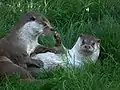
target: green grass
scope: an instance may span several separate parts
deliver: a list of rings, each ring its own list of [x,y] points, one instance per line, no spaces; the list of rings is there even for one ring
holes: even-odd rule
[[[85,65],[85,69],[83,70],[74,69],[72,70],[55,70],[57,71],[47,73],[40,76],[41,83],[20,83],[19,78],[15,78],[4,79],[6,80],[1,79],[1,82],[0,89],[4,90],[29,90],[27,89],[36,90],[120,90],[120,38],[120,16],[119,18],[120,12],[120,1],[118,0],[1,0],[0,9],[0,36],[4,36],[8,33],[10,28],[18,21],[20,15],[21,15],[26,12],[31,11],[36,11],[43,14],[51,23],[54,27],[60,34],[61,35],[63,44],[68,48],[70,48],[73,46],[80,34],[94,34],[101,39],[101,52],[99,60],[102,62],[102,66],[99,61],[97,64]],[[41,43],[48,46],[53,46],[54,44],[52,36],[49,41],[44,38],[39,42]],[[86,10],[88,7],[90,10],[88,13]]]

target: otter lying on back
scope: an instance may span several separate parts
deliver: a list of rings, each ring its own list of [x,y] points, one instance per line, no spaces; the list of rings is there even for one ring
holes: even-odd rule
[[[44,69],[46,70],[51,69],[57,66],[66,67],[71,67],[73,66],[78,67],[82,65],[84,64],[82,63],[89,61],[96,62],[97,58],[98,59],[100,51],[100,39],[97,38],[97,37],[90,35],[80,35],[77,41],[73,47],[72,49],[66,49],[62,43],[61,44],[59,43],[60,45],[57,46],[60,47],[64,53],[63,52],[59,54],[57,54],[49,52],[44,53],[40,53],[32,57],[33,59],[42,60],[44,64]],[[29,68],[33,73],[36,73],[41,72],[39,71],[41,70],[36,68],[33,67]],[[56,34],[55,32],[55,37],[57,40],[57,42],[60,42],[60,37],[57,32]]]

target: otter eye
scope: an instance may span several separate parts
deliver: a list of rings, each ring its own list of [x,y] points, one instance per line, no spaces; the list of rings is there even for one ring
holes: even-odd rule
[[[85,42],[85,40],[82,40],[82,44],[86,43]]]
[[[36,19],[35,15],[34,17],[33,15],[32,18],[31,16],[29,20],[31,21],[35,21]]]
[[[94,47],[95,43],[95,42],[93,42],[92,44]]]

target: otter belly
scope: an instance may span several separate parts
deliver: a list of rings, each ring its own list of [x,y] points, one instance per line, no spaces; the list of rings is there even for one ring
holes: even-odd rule
[[[61,58],[59,56],[53,53],[50,52],[46,52],[46,53],[40,53],[40,54],[37,54],[36,55],[32,57],[32,59],[41,60],[44,63],[44,67],[43,67],[46,71],[47,69],[51,69],[60,65],[62,65],[63,62],[62,61]],[[37,68],[33,68],[36,69],[37,72]],[[38,70],[39,70],[39,69]],[[39,71],[38,72],[39,72]]]

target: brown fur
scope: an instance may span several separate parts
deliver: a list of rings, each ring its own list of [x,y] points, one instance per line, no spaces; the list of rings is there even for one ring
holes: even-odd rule
[[[43,22],[42,19],[38,19],[38,14],[36,13],[30,12],[32,13],[29,13],[25,14],[17,24],[13,27],[11,31],[8,35],[1,39],[0,40],[0,56],[5,56],[4,58],[2,57],[0,59],[0,73],[7,73],[5,74],[10,75],[15,72],[20,72],[23,78],[24,77],[30,77],[28,76],[32,77],[29,72],[26,70],[24,69],[27,69],[27,65],[34,65],[36,67],[42,67],[43,65],[44,64],[40,61],[36,60],[32,60],[25,50],[24,50],[23,46],[20,46],[19,41],[20,39],[18,38],[18,34],[20,27],[21,27],[27,22],[28,22],[31,17],[35,16],[35,17],[37,21],[35,22],[42,23],[44,25],[46,25],[46,22]],[[49,27],[45,27],[48,28],[49,30]],[[28,72],[29,74],[27,74]]]
[[[32,77],[28,71],[27,70],[28,67],[32,66],[39,67],[37,68],[43,67],[43,62],[39,60],[32,60],[30,56],[25,49],[27,49],[23,46],[20,46],[22,45],[18,42],[21,40],[19,33],[21,33],[20,28],[27,22],[31,19],[32,20],[34,20],[34,18],[36,22],[42,24],[44,26],[44,30],[43,30],[46,34],[50,34],[49,33],[52,28],[46,21],[44,21],[40,18],[38,17],[41,16],[37,13],[31,12],[26,14],[25,14],[16,25],[12,28],[10,33],[6,36],[4,38],[0,39],[0,56],[5,56],[3,57],[5,58],[1,57],[0,60],[0,73],[7,73],[5,74],[10,75],[16,72],[20,72],[21,76],[26,78],[31,77]],[[39,46],[34,46],[36,47],[34,51],[32,52],[36,54],[37,53],[50,51],[52,52],[56,52],[54,48],[52,49],[38,45]],[[36,41],[36,38],[32,39],[34,40],[35,39]]]
[[[4,56],[0,56],[0,73],[6,75],[10,76],[16,73],[19,73],[21,78],[26,79],[34,79],[28,71],[21,67],[16,64],[14,64],[11,60]]]

